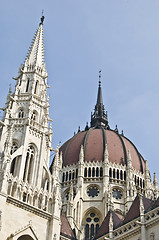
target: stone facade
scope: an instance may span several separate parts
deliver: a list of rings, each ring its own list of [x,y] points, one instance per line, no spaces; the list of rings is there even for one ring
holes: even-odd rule
[[[94,112],[91,117],[91,126],[86,126],[85,130],[80,131],[60,148],[52,149],[52,128],[49,116],[49,98],[47,94],[47,71],[45,66],[44,57],[43,22],[45,17],[42,17],[24,64],[20,66],[14,92],[10,88],[5,106],[1,109],[5,112],[0,123],[0,240],[48,240],[71,239],[86,240],[97,239],[101,240],[106,239],[157,240],[159,235],[159,193],[156,174],[152,183],[147,161],[143,159],[133,143],[122,134],[119,134],[118,129],[112,130],[108,124],[108,117],[102,101],[101,78],[101,71],[99,75],[99,83],[97,101]],[[55,151],[55,156],[51,165],[49,167],[50,151]]]

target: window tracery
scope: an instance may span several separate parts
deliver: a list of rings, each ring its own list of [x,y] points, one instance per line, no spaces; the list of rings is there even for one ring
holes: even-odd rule
[[[26,183],[26,181],[29,183],[31,183],[33,173],[34,161],[35,163],[34,159],[35,161],[35,148],[31,145],[30,145],[27,150],[26,159],[24,173],[23,179]]]
[[[16,169],[17,161],[17,157],[15,157],[12,161],[11,163],[10,172],[14,177],[16,174]],[[13,142],[10,153],[12,155],[18,148],[18,144],[14,142]]]
[[[93,239],[93,238],[97,232],[99,228],[100,223],[100,219],[98,215],[95,211],[91,211],[90,213],[86,215],[85,224],[85,240],[88,240]]]

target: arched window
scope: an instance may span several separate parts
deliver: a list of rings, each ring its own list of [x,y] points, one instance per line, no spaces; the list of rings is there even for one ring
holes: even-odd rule
[[[78,176],[78,169],[76,169],[76,179]]]
[[[86,240],[89,239],[89,224],[86,224],[85,229],[85,238]]]
[[[12,155],[18,148],[18,147],[17,143],[13,142],[10,153]]]
[[[135,185],[137,181],[136,180],[136,174],[135,177]]]
[[[21,108],[18,114],[18,118],[24,118],[24,110],[22,109]]]
[[[100,167],[100,177],[104,176],[103,175],[103,169],[104,168]]]
[[[95,177],[95,168],[93,166],[92,171],[92,177]]]
[[[139,186],[139,177],[137,177],[137,186]]]
[[[124,171],[124,181],[126,181],[126,171]]]
[[[65,173],[63,173],[62,182],[66,181],[65,180]]]
[[[26,158],[25,167],[24,171],[23,180],[29,182],[27,183],[31,183],[32,180],[33,170],[35,159],[35,150],[33,146],[31,145],[30,145],[27,150]]]
[[[35,84],[34,94],[37,94],[38,92],[38,88],[39,82],[37,80]]]
[[[16,170],[17,164],[17,158],[19,157],[15,157],[12,161],[11,163],[10,172],[13,176],[16,176],[17,173],[16,172],[17,168]],[[17,143],[13,143],[11,149],[10,154],[12,155],[18,148],[18,147]]]
[[[123,180],[123,173],[121,169],[120,174],[120,179]]]
[[[29,86],[30,80],[28,78],[26,86],[26,92],[30,91],[29,90]]]
[[[72,180],[74,180],[75,176],[75,172],[73,170],[72,175]]]
[[[113,178],[115,178],[115,169],[113,169]]]
[[[142,179],[140,179],[140,186],[142,189]]]
[[[109,177],[112,178],[112,169],[110,167],[109,172]]]
[[[95,239],[94,238],[94,237],[98,230],[99,229],[100,221],[99,215],[94,211],[93,210],[87,214],[85,218],[85,240]]]
[[[84,177],[87,177],[87,168],[85,168],[84,171]]]
[[[68,172],[66,172],[66,182],[68,179]]]
[[[96,171],[96,177],[99,177],[99,168],[97,166]]]
[[[88,173],[88,177],[91,177],[91,168],[89,166]]]
[[[117,168],[117,179],[119,179],[119,170]]]
[[[36,111],[33,111],[32,115],[31,116],[31,120],[32,120],[36,121],[37,119],[37,115]]]
[[[71,170],[69,173],[69,182],[71,179]]]

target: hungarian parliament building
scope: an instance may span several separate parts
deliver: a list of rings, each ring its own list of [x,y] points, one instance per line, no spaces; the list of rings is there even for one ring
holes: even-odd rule
[[[107,239],[114,240],[159,240],[159,190],[155,172],[151,180],[148,163],[139,152],[134,144],[123,133],[119,133],[118,128],[111,129],[108,120],[108,115],[105,110],[102,97],[101,76],[100,71],[97,88],[97,99],[94,110],[91,115],[90,124],[86,124],[85,129],[79,129],[77,133],[60,147],[52,148],[52,137],[53,133],[49,111],[50,104],[47,92],[48,85],[47,80],[48,76],[44,58],[44,37],[43,33],[44,21],[43,15],[34,36],[24,63],[19,67],[14,91],[10,88],[7,96],[5,105],[0,108],[3,112],[3,117],[0,121],[0,240],[103,240]],[[55,151],[55,155],[50,165],[50,151]]]

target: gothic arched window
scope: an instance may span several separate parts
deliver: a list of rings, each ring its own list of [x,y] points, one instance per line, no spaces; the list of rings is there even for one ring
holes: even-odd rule
[[[103,169],[104,168],[100,167],[100,177],[104,176],[103,175]]]
[[[10,172],[14,177],[16,174],[16,169],[17,161],[17,157],[15,157],[12,161],[11,163]],[[18,148],[18,147],[17,143],[13,142],[10,153],[12,155]]]
[[[100,223],[100,219],[98,214],[94,211],[93,210],[87,214],[85,218],[85,240],[86,240],[94,239],[94,237],[96,234],[99,228]]]
[[[18,118],[24,118],[24,110],[22,109],[20,109],[18,114]]]
[[[37,80],[35,84],[34,94],[37,94],[38,92],[38,88],[39,82]]]
[[[97,166],[96,171],[96,177],[99,177],[99,168]]]
[[[31,116],[31,120],[32,120],[36,121],[37,119],[37,115],[36,111],[33,111],[32,115]]]
[[[26,159],[24,173],[23,180],[29,182],[27,183],[31,183],[32,179],[33,171],[34,173],[33,169],[35,160],[35,148],[31,145],[30,145],[27,150]]]
[[[85,166],[84,173],[84,177],[87,177],[87,168]]]
[[[30,80],[28,78],[26,86],[26,92],[30,91],[29,90],[29,86]]]

